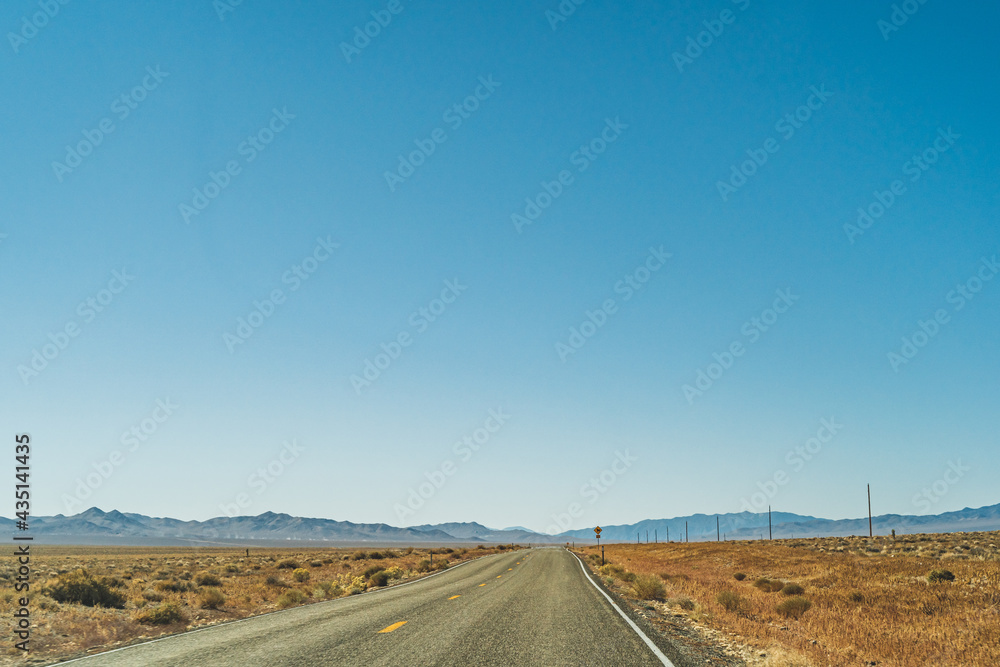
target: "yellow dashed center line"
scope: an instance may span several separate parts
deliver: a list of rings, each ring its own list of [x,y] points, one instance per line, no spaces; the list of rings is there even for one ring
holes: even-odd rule
[[[508,568],[508,571],[512,571],[512,568]]]
[[[378,632],[381,633],[389,633],[394,631],[398,629],[407,623],[407,621],[400,621],[389,626]]]
[[[448,600],[452,600],[457,598],[461,596],[459,595],[455,595],[453,596],[448,598]]]
[[[501,578],[502,576],[503,575],[499,575],[495,578]]]
[[[486,585],[486,583],[483,583],[479,585],[481,587]]]

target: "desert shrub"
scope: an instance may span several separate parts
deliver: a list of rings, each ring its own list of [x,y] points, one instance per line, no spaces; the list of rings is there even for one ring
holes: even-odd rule
[[[112,576],[107,576],[99,578],[99,580],[106,585],[110,587],[117,588],[121,588],[126,586],[126,582],[120,578]]]
[[[309,562],[310,567],[317,568],[322,567],[323,563],[323,561],[317,560],[313,560]]]
[[[196,584],[199,586],[209,586],[213,587],[222,585],[222,580],[216,575],[208,572],[198,573],[195,579]]]
[[[332,564],[334,561],[334,559],[332,558],[324,558],[322,561],[323,564]]]
[[[781,581],[773,581],[763,577],[758,579],[754,582],[754,586],[766,593],[776,592],[782,589],[784,585]]]
[[[187,571],[185,571],[180,574],[177,576],[181,579],[187,581],[191,580],[193,576],[191,572]]]
[[[673,574],[665,572],[662,572],[658,575],[665,581],[670,582],[675,580],[680,581],[688,580],[689,576],[686,574]]]
[[[695,610],[695,603],[688,598],[677,598],[668,600],[668,604],[689,611]]]
[[[218,588],[206,588],[199,593],[198,603],[200,607],[204,609],[217,609],[224,604],[226,599],[223,593]]]
[[[187,582],[174,579],[175,580],[162,580],[154,582],[154,587],[157,591],[164,592],[185,592],[191,588],[190,584]]]
[[[154,602],[158,602],[162,601],[164,597],[162,594],[152,590],[146,589],[142,594],[142,598],[148,601]]]
[[[600,572],[606,576],[610,576],[625,581],[633,581],[636,576],[632,573],[627,572],[625,568],[619,565],[610,563],[600,567]]]
[[[277,576],[272,574],[267,576],[264,583],[270,586],[281,587],[286,587],[289,585]]]
[[[417,572],[424,573],[431,571],[431,564],[429,560],[423,559],[418,562],[415,568]]]
[[[298,562],[293,559],[288,558],[281,561],[276,565],[277,569],[295,569],[299,568]]]
[[[225,571],[228,573],[239,573],[240,571],[239,567],[237,565],[233,564],[229,564],[225,567]]]
[[[368,558],[374,560],[380,560],[386,557],[382,552],[377,551],[373,551],[368,554]]]
[[[397,566],[394,566],[387,569],[386,571],[390,579],[398,579],[402,577],[404,572],[403,569]]]
[[[437,571],[441,571],[447,569],[451,564],[446,560],[443,559],[436,562],[433,569]]]
[[[49,597],[58,602],[76,603],[91,607],[124,608],[127,596],[115,590],[102,579],[95,578],[83,569],[58,576],[55,581],[44,588],[42,592]]]
[[[863,594],[859,591],[852,591],[848,596],[848,600],[855,603],[862,603],[865,599]]]
[[[735,613],[741,613],[745,610],[746,606],[745,600],[737,594],[731,591],[722,591],[717,596],[716,601],[727,611]]]
[[[333,592],[335,588],[339,591],[339,586],[335,586],[334,582],[320,582],[314,590],[313,596],[319,598],[321,597],[326,598],[334,597]]]
[[[139,623],[155,625],[166,625],[183,621],[184,618],[179,607],[174,603],[167,603],[145,611],[137,615],[134,619]]]
[[[783,586],[779,591],[784,595],[800,595],[804,593],[804,589],[801,585],[794,583],[788,583]]]
[[[378,565],[374,565],[367,568],[362,572],[361,576],[366,580],[376,573],[383,570],[384,568]]]
[[[951,571],[944,569],[936,569],[931,571],[928,577],[928,582],[932,583],[947,582],[955,581],[955,576]]]
[[[33,598],[33,601],[38,608],[44,610],[57,611],[61,608],[58,603],[45,595],[40,595]]]
[[[807,598],[796,596],[790,597],[782,602],[776,607],[776,611],[784,617],[798,619],[811,607],[811,603]]]
[[[369,585],[376,587],[382,587],[387,585],[389,581],[389,574],[385,570],[381,570],[371,575],[369,579]]]
[[[742,581],[746,579],[746,574],[742,572],[741,572],[734,573],[734,579],[738,581]]]
[[[405,555],[409,555],[413,553],[413,547],[411,546],[412,547],[407,547],[405,551],[404,552]],[[483,548],[482,545],[478,545],[480,546],[476,548]]]
[[[368,554],[364,551],[355,551],[351,556],[351,560],[363,560],[367,558]]]
[[[295,568],[292,573],[293,578],[298,582],[304,582],[310,578],[311,574],[307,569],[303,568]]]
[[[632,588],[636,597],[641,600],[663,600],[667,594],[661,581],[656,577],[652,575],[638,575],[632,583]]]
[[[280,608],[287,608],[296,604],[299,604],[305,601],[307,597],[305,593],[297,589],[292,589],[285,592],[278,598],[277,603]]]

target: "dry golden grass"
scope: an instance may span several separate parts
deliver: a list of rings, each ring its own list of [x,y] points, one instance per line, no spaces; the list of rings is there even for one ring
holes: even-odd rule
[[[772,656],[771,664],[859,665],[876,664],[880,667],[954,666],[971,667],[997,667],[1000,658],[1000,533],[960,533],[944,535],[909,535],[896,538],[826,538],[745,542],[609,545],[604,549],[608,562],[624,568],[624,576],[605,566],[604,580],[626,597],[633,597],[629,576],[655,573],[663,579],[669,601],[653,605],[662,614],[683,613],[696,622],[708,626]],[[798,620],[784,616],[776,608],[793,597],[754,584],[760,578],[801,585],[811,605]],[[927,576],[934,569],[948,569],[956,575],[953,582],[928,583]],[[578,549],[601,574],[599,551],[595,548]],[[732,610],[725,610],[719,596],[728,591],[740,596],[744,604],[732,604],[730,596],[722,596]],[[693,610],[683,611],[685,597],[695,602]],[[748,576],[740,582],[733,575],[741,571]]]
[[[11,646],[0,658],[0,664],[20,664],[25,657],[50,660],[120,645],[196,627],[251,616],[291,606],[360,593],[371,586],[365,571],[386,570],[388,575],[375,577],[392,583],[425,575],[428,570],[429,550],[425,548],[273,549],[251,548],[249,558],[244,549],[225,548],[129,547],[69,547],[36,545],[31,548],[32,580],[29,594],[32,626],[29,656]],[[114,589],[127,596],[125,609],[109,609],[55,601],[43,594],[47,582],[84,567],[92,576],[122,584]],[[433,548],[433,569],[503,550],[499,548]],[[17,600],[13,588],[14,567],[9,560],[0,567],[5,590],[0,595],[0,612],[9,619]],[[157,625],[139,622],[140,617],[163,610],[169,604],[180,608],[183,620],[171,624]]]

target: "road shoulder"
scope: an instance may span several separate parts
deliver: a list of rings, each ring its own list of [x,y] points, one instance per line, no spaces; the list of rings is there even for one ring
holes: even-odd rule
[[[619,606],[622,611],[642,630],[677,667],[703,667],[708,664],[717,667],[747,667],[745,660],[736,653],[736,647],[722,644],[705,629],[698,626],[682,615],[674,613],[663,605],[656,605],[632,599],[608,587],[600,576],[586,559],[575,552],[571,552],[576,559],[582,563],[588,577]]]

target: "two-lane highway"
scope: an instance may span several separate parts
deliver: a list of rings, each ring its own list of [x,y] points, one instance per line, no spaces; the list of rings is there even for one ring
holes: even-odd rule
[[[216,626],[72,661],[78,667],[169,666],[201,666],[225,667],[341,665],[505,665],[564,665],[639,666],[672,664],[629,624],[587,577],[577,559],[563,548],[545,548],[483,557],[425,579],[371,593],[301,607]]]

